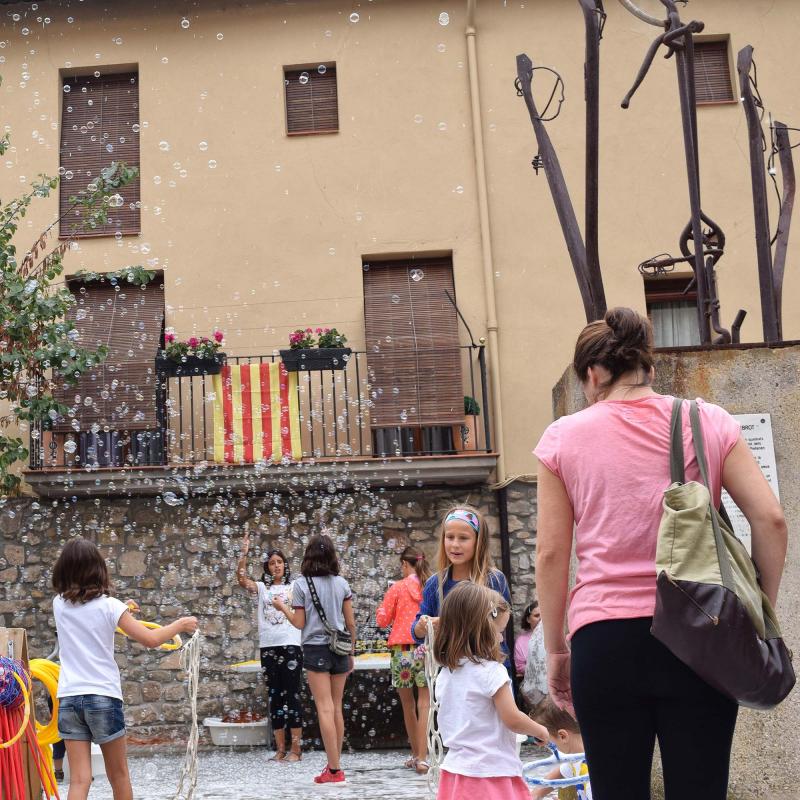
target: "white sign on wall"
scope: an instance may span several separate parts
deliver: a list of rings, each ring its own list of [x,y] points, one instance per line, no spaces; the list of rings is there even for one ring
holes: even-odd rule
[[[770,414],[742,414],[733,416],[741,426],[743,438],[750,448],[775,495],[779,498],[779,489]],[[750,527],[743,513],[735,504],[727,492],[722,490],[722,501],[731,519],[734,531],[750,552],[751,548],[751,534]]]

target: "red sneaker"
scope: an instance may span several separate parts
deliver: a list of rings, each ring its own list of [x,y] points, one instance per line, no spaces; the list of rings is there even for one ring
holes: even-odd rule
[[[332,772],[327,764],[321,774],[314,778],[314,782],[318,784],[345,782],[345,776],[343,770],[339,769],[336,773]]]

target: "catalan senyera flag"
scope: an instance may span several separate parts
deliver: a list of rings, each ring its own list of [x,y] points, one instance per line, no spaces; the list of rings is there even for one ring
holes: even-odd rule
[[[253,463],[263,460],[279,462],[286,456],[299,461],[302,457],[302,450],[297,391],[297,373],[288,373],[281,362],[268,362],[224,366],[219,374],[212,376],[215,395],[214,410],[214,458],[217,463]]]

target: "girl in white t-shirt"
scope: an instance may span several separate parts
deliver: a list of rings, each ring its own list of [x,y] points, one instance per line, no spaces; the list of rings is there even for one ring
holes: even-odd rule
[[[99,549],[86,539],[75,537],[65,545],[53,569],[52,584],[57,593],[53,603],[59,646],[60,669],[57,694],[59,700],[58,731],[65,744],[70,767],[69,800],[86,800],[91,784],[91,742],[101,746],[107,775],[115,798],[126,800],[133,797],[127,763],[126,740],[120,674],[114,658],[114,632],[118,626],[126,635],[149,648],[158,647],[180,633],[193,633],[197,628],[196,617],[183,617],[162,628],[150,629],[132,617],[131,610],[139,610],[133,601],[125,603],[111,596],[108,569]]]
[[[448,751],[442,764],[437,800],[530,800],[530,793],[522,776],[522,764],[517,754],[516,733],[522,733],[547,741],[547,729],[529,718],[517,708],[512,694],[509,674],[503,664],[504,656],[500,646],[509,611],[508,605],[498,593],[472,582],[463,581],[453,588],[444,600],[434,645],[434,657],[443,666],[436,682],[436,696],[439,702],[438,725],[442,740]]]
[[[254,581],[247,574],[246,561],[250,544],[249,533],[246,529],[237,569],[238,582],[250,593],[257,596],[257,615],[261,664],[267,684],[272,728],[276,743],[276,752],[271,760],[279,762],[298,762],[301,758],[302,720],[301,692],[303,661],[300,632],[273,604],[276,597],[292,608],[292,586],[289,581],[289,570],[286,558],[280,550],[270,550],[264,558],[262,580]],[[291,747],[287,753],[287,743]]]

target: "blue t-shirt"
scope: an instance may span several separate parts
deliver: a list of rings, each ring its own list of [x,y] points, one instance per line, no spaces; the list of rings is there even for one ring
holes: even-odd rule
[[[411,627],[411,635],[417,643],[421,643],[425,640],[416,636],[415,627],[421,616],[426,615],[432,617],[440,616],[439,597],[439,575],[435,574],[426,581],[423,590],[423,595],[419,611]],[[511,601],[508,585],[505,576],[501,571],[494,569],[490,574],[487,583],[488,587],[500,593],[510,605]],[[450,590],[460,582],[452,579],[450,569],[448,569],[442,588],[442,596],[446,597]],[[508,652],[507,647],[504,640],[503,645],[504,652]]]

